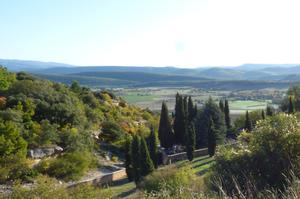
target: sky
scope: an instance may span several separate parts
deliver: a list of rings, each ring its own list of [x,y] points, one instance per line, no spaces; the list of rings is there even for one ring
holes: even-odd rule
[[[300,63],[300,11],[300,0],[294,0],[25,0],[0,0],[0,58],[7,59],[17,59],[62,62],[77,65],[91,65],[148,66],[166,66],[189,67],[216,66],[235,66],[247,63],[267,63],[271,64]]]

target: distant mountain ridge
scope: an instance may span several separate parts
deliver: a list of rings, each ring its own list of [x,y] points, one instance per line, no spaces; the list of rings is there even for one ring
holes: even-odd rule
[[[59,67],[75,67],[75,66],[67,64],[52,62],[45,62],[39,61],[25,60],[7,59],[0,59],[0,65],[7,67],[9,70],[14,71],[26,71],[39,70],[48,68]]]
[[[228,81],[247,81],[248,83],[252,81],[252,85],[258,86],[258,82],[262,82],[271,86],[279,82],[283,83],[281,87],[287,83],[300,82],[300,64],[245,64],[235,67],[212,67],[190,68],[162,67],[140,66],[78,66],[52,62],[29,61],[0,59],[0,64],[12,71],[25,71],[41,77],[60,82],[69,83],[75,80],[79,81],[81,84],[93,87],[98,85],[110,87],[110,86],[117,87],[130,86],[134,87],[145,86],[181,86],[194,86],[209,82],[206,86],[221,85],[216,83],[221,81],[226,83],[229,86]],[[230,83],[230,87],[237,87]],[[254,85],[253,81],[256,81]]]

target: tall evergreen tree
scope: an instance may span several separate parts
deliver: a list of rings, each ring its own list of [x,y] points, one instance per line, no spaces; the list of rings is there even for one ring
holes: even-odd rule
[[[149,152],[145,139],[142,136],[140,146],[140,172],[141,176],[145,176],[149,174],[154,171],[154,166],[151,158]]]
[[[197,113],[197,109],[196,105],[194,106],[191,96],[189,96],[188,101],[188,122],[192,122],[195,118]]]
[[[184,101],[182,97],[178,93],[176,96],[175,112],[174,127],[174,131],[175,143],[178,144],[184,145],[185,144],[184,140],[186,129],[186,121],[187,121],[185,112],[184,107]]]
[[[158,145],[157,141],[157,137],[153,127],[151,127],[151,131],[148,139],[148,145],[150,156],[152,160],[154,167],[157,168],[158,166],[158,159],[157,161],[158,150],[157,145]]]
[[[269,116],[273,116],[274,114],[274,109],[269,105],[267,105],[266,111],[266,115]]]
[[[209,122],[208,135],[208,153],[210,157],[214,156],[216,148],[217,142],[217,135],[218,133],[216,128],[215,127],[214,122],[212,118],[209,118]]]
[[[252,124],[248,111],[246,111],[245,120],[245,124],[244,128],[249,131],[252,131]]]
[[[230,113],[228,101],[226,98],[225,103],[224,110],[225,122],[227,129],[230,129],[231,127],[231,125]]]
[[[174,134],[172,128],[172,126],[170,122],[168,112],[168,108],[165,102],[163,102],[162,105],[161,113],[160,117],[159,128],[158,134],[160,142],[160,145],[165,148],[169,148],[173,146],[174,138]]]
[[[194,157],[194,153],[196,142],[196,138],[195,131],[193,123],[190,123],[189,127],[188,125],[186,140],[186,148],[187,156],[190,162],[191,161],[192,161]]]
[[[290,95],[289,99],[288,112],[289,114],[293,114],[295,112],[294,103],[292,98]]]
[[[220,100],[219,101],[219,107],[222,112],[224,112],[224,104],[222,99]]]
[[[187,112],[189,111],[188,108],[188,98],[189,97],[185,96],[183,98],[183,104],[184,112],[184,116],[187,117],[189,113]]]
[[[138,184],[140,182],[141,178],[141,164],[140,159],[141,161],[140,146],[140,137],[136,135],[135,135],[131,143],[131,161],[133,169],[133,175],[135,183]]]
[[[132,166],[131,147],[131,144],[132,140],[131,136],[129,136],[126,138],[125,149],[125,167],[127,176],[130,182],[131,181],[134,179],[133,167]]]
[[[265,117],[265,113],[264,110],[263,111],[262,109],[261,116],[264,121]]]
[[[224,115],[221,111],[218,105],[213,101],[211,96],[205,104],[202,110],[200,110],[197,116],[195,124],[196,132],[196,146],[199,148],[208,146],[208,138],[210,126],[210,118],[213,120],[215,128],[217,131],[218,129],[216,139],[217,137],[217,142],[222,143],[223,139],[224,141],[226,129],[224,123]]]
[[[194,109],[194,113],[195,119],[198,113],[198,109],[197,104],[195,104]]]

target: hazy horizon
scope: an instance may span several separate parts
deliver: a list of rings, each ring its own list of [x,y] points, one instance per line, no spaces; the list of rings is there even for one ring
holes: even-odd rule
[[[62,64],[68,66],[68,65],[72,67],[72,66],[77,67],[164,67],[179,68],[188,69],[207,68],[231,68],[240,67],[244,65],[275,65],[275,66],[279,65],[281,66],[300,65],[300,63],[244,63],[240,65],[231,66],[227,65],[212,66],[206,65],[208,66],[197,66],[193,67],[185,66],[160,66],[142,65],[79,65],[62,62],[53,61],[35,60],[14,59],[12,59],[0,58],[0,60],[18,61],[25,62],[40,62],[45,63]]]
[[[300,45],[300,29],[298,25],[300,1],[292,0],[227,0],[190,0],[184,1],[154,0],[148,1],[118,0],[106,1],[92,0],[88,1],[72,0],[19,1],[15,0],[5,0],[0,2],[0,6],[2,9],[0,21],[3,27],[0,39],[1,46],[0,53],[2,59],[15,59],[65,63],[78,66],[144,66],[189,68],[212,67],[233,67],[249,63],[258,64],[291,64],[300,63],[300,57],[297,52]]]

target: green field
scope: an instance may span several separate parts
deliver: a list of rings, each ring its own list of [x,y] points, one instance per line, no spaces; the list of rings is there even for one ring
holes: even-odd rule
[[[154,111],[160,111],[163,99],[167,104],[169,111],[173,111],[175,104],[175,96],[177,92],[186,95],[191,96],[195,103],[200,107],[201,107],[210,96],[218,103],[219,98],[226,98],[230,101],[229,102],[230,111],[233,117],[244,114],[246,110],[253,111],[251,110],[265,109],[268,104],[272,104],[272,100],[240,100],[239,96],[233,97],[227,98],[230,92],[226,91],[206,91],[197,89],[185,88],[150,88],[141,88],[137,89],[125,89],[115,92],[116,95],[121,97],[129,103],[138,106],[142,108],[148,108]]]
[[[143,94],[132,92],[133,93],[129,93],[126,95],[122,96],[122,97],[126,102],[134,104],[134,103],[143,102],[150,102],[154,101],[154,100],[156,96],[155,95],[147,94]]]
[[[244,101],[238,100],[234,101],[230,101],[229,104],[229,105],[232,110],[248,110],[265,109],[266,107],[268,102],[266,101],[258,101],[246,100]]]

